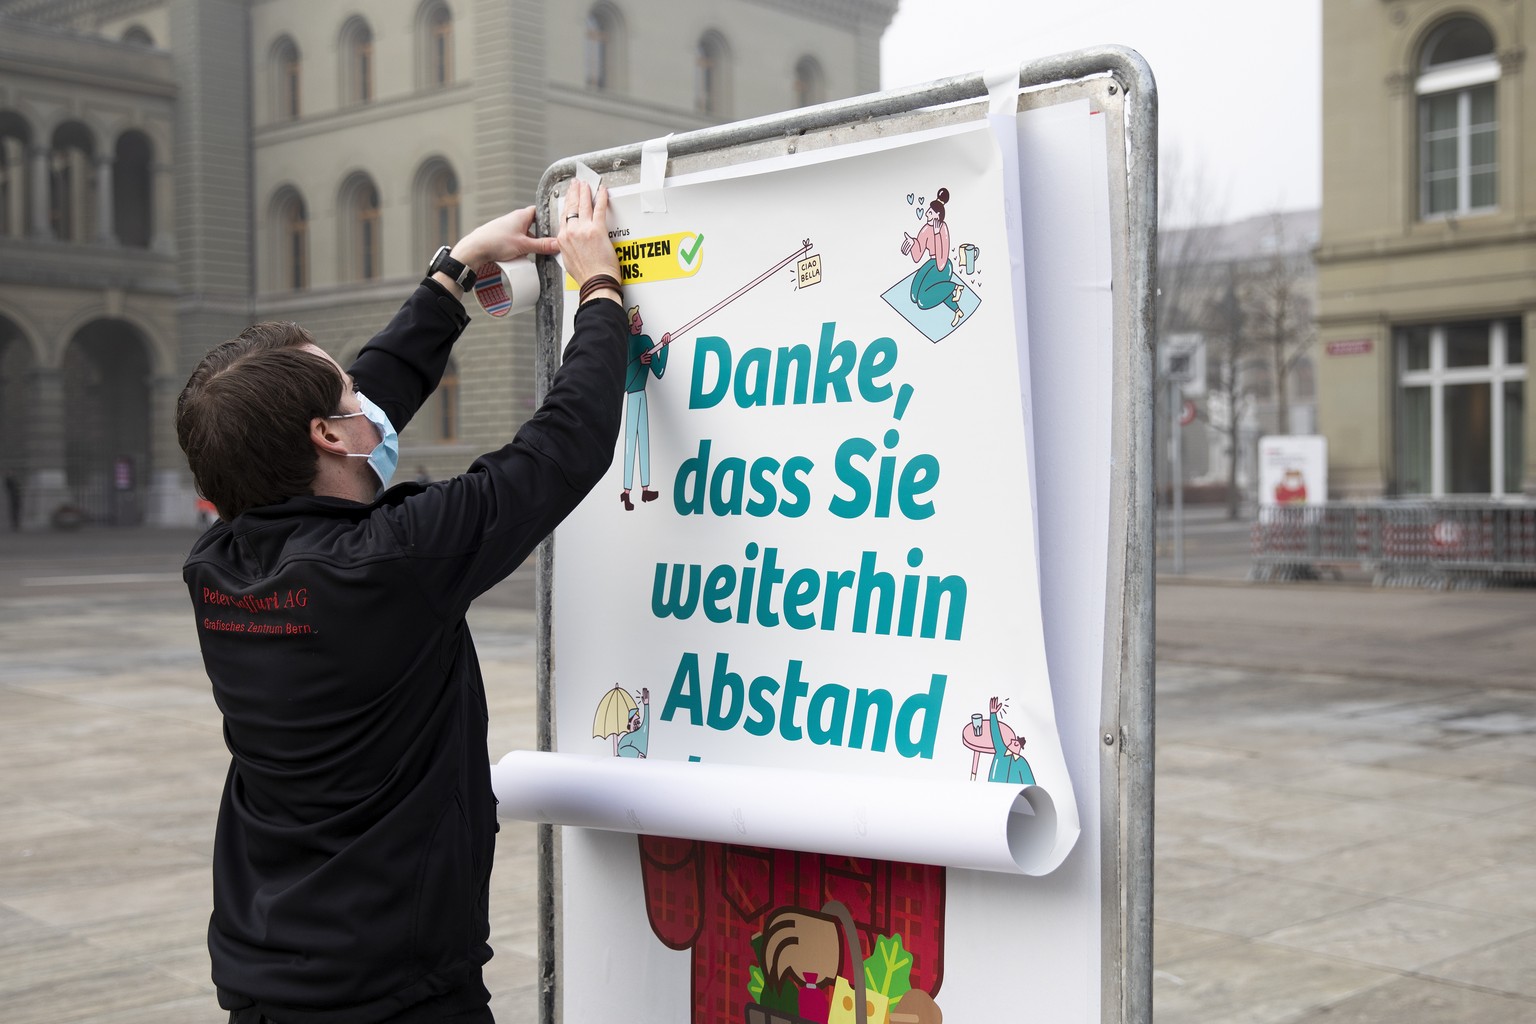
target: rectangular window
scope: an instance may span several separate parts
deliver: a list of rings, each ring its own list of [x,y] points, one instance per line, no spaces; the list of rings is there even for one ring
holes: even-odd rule
[[[295,291],[302,290],[307,286],[306,243],[307,228],[301,224],[295,224],[290,231],[290,263],[291,271],[290,288]]]
[[[452,77],[450,50],[451,36],[451,22],[434,26],[433,37],[433,50],[432,73],[433,85],[447,85]]]
[[[377,275],[377,223],[376,216],[365,215],[361,223],[361,259],[360,263],[361,275],[364,280],[373,280]]]
[[[1399,403],[1398,452],[1398,489],[1404,494],[1427,494],[1432,492],[1432,463],[1431,438],[1432,434],[1430,392],[1429,387],[1412,387],[1402,389]]]
[[[1395,331],[1399,384],[1395,438],[1397,488],[1399,493],[1416,495],[1483,494],[1496,496],[1520,493],[1523,482],[1524,405],[1527,381],[1521,320],[1514,318],[1399,328]]]
[[[300,64],[297,58],[289,58],[284,65],[284,82],[283,115],[289,119],[297,119],[300,115]]]
[[[445,381],[446,387],[439,386],[441,400],[439,422],[439,438],[444,441],[452,441],[457,439],[458,409],[458,382],[456,376],[451,382]]]
[[[1525,459],[1524,448],[1525,424],[1525,382],[1506,381],[1504,385],[1503,414],[1504,487],[1506,494],[1518,494],[1523,492]]]
[[[1444,412],[1446,460],[1445,492],[1453,494],[1491,494],[1493,489],[1490,429],[1491,416],[1490,387],[1487,383],[1448,384],[1444,388]]]
[[[1497,122],[1494,83],[1427,95],[1420,98],[1420,214],[1427,217],[1493,209],[1497,204]]]
[[[372,79],[371,68],[372,46],[371,42],[358,43],[356,66],[358,78],[357,87],[358,102],[363,103],[372,102]]]

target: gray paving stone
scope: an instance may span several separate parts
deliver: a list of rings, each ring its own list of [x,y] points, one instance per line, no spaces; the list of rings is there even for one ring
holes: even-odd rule
[[[1258,943],[1234,943],[1209,952],[1199,953],[1158,965],[1154,977],[1154,1014],[1157,1024],[1278,1024],[1290,1021],[1310,1008],[1336,1002],[1389,981],[1395,976],[1379,969]]]
[[[1291,1024],[1432,1024],[1527,1024],[1536,1018],[1536,1001],[1439,983],[1423,978],[1396,978],[1372,990],[1294,1019]]]
[[[1280,929],[1265,936],[1265,942],[1366,964],[1407,971],[1483,947],[1489,943],[1527,930],[1527,926],[1515,920],[1391,898],[1312,921]]]
[[[1536,865],[1505,863],[1480,869],[1425,885],[1403,893],[1406,898],[1493,915],[1523,919],[1536,927]],[[1536,976],[1536,960],[1532,960],[1532,973]]]
[[[1505,940],[1493,942],[1484,947],[1421,968],[1419,973],[1424,976],[1444,979],[1505,994],[1536,1000],[1536,929]],[[1536,1008],[1532,1017],[1527,1019],[1536,1019]]]
[[[1530,894],[1536,890],[1536,738],[1536,679],[1511,652],[1536,650],[1536,624],[1525,593],[1444,594],[1178,584],[1160,586],[1158,710],[1155,990],[1157,1023],[1536,1022],[1536,931]],[[83,607],[78,594],[19,584],[51,569],[0,535],[0,879],[0,1024],[202,1024],[221,1019],[212,998],[204,943],[213,821],[228,759],[196,649],[186,596],[176,582],[134,584]],[[534,827],[508,821],[501,831],[492,888],[493,958],[486,974],[499,1020],[533,1020],[537,1004]],[[491,756],[534,745],[533,618],[527,581],[495,590],[471,614],[489,691]],[[179,563],[180,546],[128,532],[126,540],[84,536],[67,569],[88,563],[131,572],[156,559]],[[1478,645],[1421,642],[1497,622],[1514,640],[1486,654]],[[1287,657],[1283,635],[1306,646]]]
[[[1335,888],[1291,881],[1270,875],[1256,874],[1242,876],[1227,882],[1161,895],[1157,901],[1157,916],[1163,920],[1241,937],[1253,938],[1286,927],[1321,918],[1371,902],[1372,897]]]

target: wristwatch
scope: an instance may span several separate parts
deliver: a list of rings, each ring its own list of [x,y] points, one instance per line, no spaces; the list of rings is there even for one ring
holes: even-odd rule
[[[473,288],[478,278],[474,270],[450,256],[450,247],[445,245],[439,248],[431,259],[427,272],[428,276],[440,271],[448,275],[466,292]]]

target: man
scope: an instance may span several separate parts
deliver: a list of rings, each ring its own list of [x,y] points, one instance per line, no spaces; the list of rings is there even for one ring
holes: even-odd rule
[[[558,240],[530,237],[531,207],[490,222],[434,257],[427,278],[345,372],[294,324],[258,324],[208,353],[179,399],[176,429],[201,493],[215,503],[222,518],[197,541],[183,569],[197,617],[200,643],[232,756],[216,830],[209,945],[220,1004],[238,1024],[402,1024],[492,1021],[481,966],[489,959],[488,886],[497,827],[487,754],[485,693],[464,615],[472,600],[510,573],[604,475],[618,435],[627,335],[616,261],[606,234],[607,195],[573,183]],[[398,457],[394,439],[437,384],[467,318],[460,300],[480,264],[558,252],[584,290],[573,337],[545,402],[506,447],[479,457],[466,474],[425,486],[412,482],[384,490]]]

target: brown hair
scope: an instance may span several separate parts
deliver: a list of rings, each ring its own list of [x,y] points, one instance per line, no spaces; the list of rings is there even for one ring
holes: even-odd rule
[[[300,348],[315,341],[310,333],[295,323],[257,323],[209,351],[193,372],[177,402],[176,425],[179,444],[186,455],[199,493],[215,505],[222,519],[231,520],[248,510],[311,492],[317,466],[317,454],[308,436],[312,418],[331,415],[339,408],[345,381],[334,365],[322,356]]]
[[[945,220],[945,206],[950,198],[950,194],[947,188],[942,187],[937,190],[935,199],[929,203],[929,209],[937,213],[938,217],[941,222]]]

